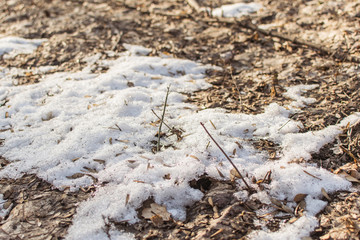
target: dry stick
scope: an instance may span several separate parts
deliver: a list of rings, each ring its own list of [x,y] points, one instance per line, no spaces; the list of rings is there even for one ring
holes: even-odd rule
[[[309,42],[301,39],[297,37],[294,37],[271,30],[267,30],[260,28],[251,22],[252,21],[248,19],[240,21],[239,21],[235,19],[217,18],[218,19],[208,18],[210,19],[206,19],[203,21],[210,22],[216,22],[232,24],[236,23],[240,25],[242,27],[254,31],[258,32],[267,36],[276,37],[280,38],[280,39],[292,42],[299,45],[302,45],[310,47],[321,52],[323,52],[333,57],[342,61],[346,60],[350,62],[360,63],[360,58],[344,53],[340,53],[336,51],[326,47],[321,46],[321,45]]]
[[[158,135],[157,150],[158,153],[160,149],[160,143],[161,133],[161,129],[165,114],[166,107],[167,103],[168,95],[169,95],[170,85],[167,87],[167,91],[164,105],[161,121],[159,126]]]
[[[231,164],[237,172],[242,180],[245,184],[249,191],[252,191],[251,187],[249,186],[245,180],[236,166],[232,161],[221,147],[215,140],[212,136],[208,131],[205,126],[201,121],[200,123],[201,125],[212,140],[217,146],[225,156],[227,159]]]

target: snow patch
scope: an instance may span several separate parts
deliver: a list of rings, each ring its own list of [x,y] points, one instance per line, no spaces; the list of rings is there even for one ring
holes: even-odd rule
[[[237,4],[224,5],[218,8],[213,9],[212,11],[212,15],[216,17],[230,17],[228,18],[235,17],[241,17],[241,16],[250,14],[256,12],[262,8],[262,5],[257,3],[235,3]]]
[[[10,58],[14,57],[19,54],[29,54],[33,52],[41,43],[45,41],[44,39],[26,39],[18,37],[8,36],[9,37],[4,37],[0,38],[0,55],[6,54],[5,58]]]
[[[260,180],[271,169],[272,181],[267,191],[261,191],[251,196],[244,190],[234,195],[240,199],[250,197],[269,204],[270,197],[291,202],[295,195],[301,193],[308,194],[306,214],[294,223],[286,225],[275,233],[265,231],[253,232],[254,239],[298,239],[309,234],[317,225],[315,215],[325,206],[319,199],[322,187],[329,193],[342,189],[349,189],[351,185],[348,181],[323,169],[306,163],[302,164],[288,163],[295,159],[302,158],[306,161],[325,144],[331,142],[348,123],[353,124],[360,119],[360,113],[354,113],[337,124],[315,132],[299,133],[300,122],[293,121],[289,116],[300,110],[291,106],[283,106],[273,103],[266,107],[264,113],[253,115],[225,113],[225,109],[208,109],[199,111],[195,106],[184,103],[185,97],[180,92],[191,92],[209,87],[205,80],[205,72],[209,67],[187,60],[146,56],[151,50],[136,46],[126,45],[128,50],[115,60],[100,60],[99,55],[86,59],[88,66],[83,71],[75,73],[56,73],[45,77],[40,83],[26,86],[12,86],[13,74],[21,70],[1,71],[5,78],[0,83],[0,100],[8,99],[0,109],[0,115],[7,117],[0,119],[0,138],[5,139],[5,144],[0,149],[0,154],[12,162],[0,171],[0,177],[18,178],[25,173],[34,173],[59,188],[70,186],[72,190],[94,184],[93,176],[101,183],[108,182],[105,186],[98,187],[93,197],[80,204],[66,239],[109,239],[103,229],[109,219],[133,223],[138,221],[136,209],[141,207],[143,201],[151,197],[159,204],[164,205],[175,219],[184,220],[186,207],[201,199],[204,194],[190,187],[188,182],[206,173],[212,178],[219,178],[217,168],[227,176],[232,167],[228,162],[223,162],[223,153],[213,144],[207,147],[209,141],[199,123],[203,122],[227,153],[237,149],[233,162],[248,174],[247,183],[253,176]],[[168,125],[184,130],[184,137],[179,143],[174,135],[161,140],[164,145],[174,144],[177,149],[167,148],[156,154],[151,152],[158,127],[154,122],[159,121],[150,109],[160,114],[162,110],[166,91],[171,84],[165,120]],[[248,140],[266,139],[278,143],[282,150],[278,155],[279,160],[269,161],[268,153],[254,148]],[[295,100],[293,106],[304,106],[315,101],[300,95],[305,90],[311,90],[317,87],[300,85],[288,89],[287,96]],[[91,73],[91,66],[95,63],[110,67],[106,73],[98,74]],[[130,239],[132,235],[112,229],[109,233],[117,239]],[[210,125],[210,120],[215,124],[216,130]],[[239,187],[244,185],[238,181]],[[243,147],[238,149],[238,143]]]

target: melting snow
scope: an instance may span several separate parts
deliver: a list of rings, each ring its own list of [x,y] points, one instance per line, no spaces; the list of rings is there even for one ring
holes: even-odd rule
[[[241,17],[241,16],[256,12],[262,8],[261,4],[255,3],[235,3],[237,4],[224,5],[218,8],[213,9],[212,11],[212,15],[218,17]]]
[[[331,142],[348,123],[352,124],[360,119],[360,113],[355,113],[337,124],[315,132],[299,133],[300,122],[293,121],[290,117],[297,109],[273,103],[266,107],[264,113],[256,115],[228,114],[222,109],[209,109],[198,111],[196,107],[183,102],[187,98],[179,93],[196,91],[210,86],[204,79],[206,69],[211,68],[188,60],[146,56],[148,50],[138,46],[125,45],[129,49],[116,60],[100,61],[98,55],[88,59],[88,65],[83,71],[75,73],[58,73],[46,76],[40,83],[26,86],[13,86],[13,77],[19,70],[2,70],[0,86],[0,115],[6,117],[0,119],[0,138],[6,141],[0,149],[0,154],[12,162],[0,171],[0,177],[18,178],[25,173],[34,173],[59,188],[69,186],[73,189],[94,184],[92,176],[107,184],[97,189],[94,196],[79,206],[67,239],[109,239],[103,229],[108,218],[133,223],[137,221],[136,209],[140,207],[143,201],[151,197],[159,204],[165,205],[175,219],[185,220],[185,207],[202,198],[202,193],[190,187],[188,182],[206,172],[212,177],[219,178],[217,168],[223,173],[229,173],[232,167],[225,161],[221,152],[212,144],[207,148],[209,140],[199,122],[203,122],[228,153],[238,148],[236,141],[242,145],[233,158],[234,163],[250,175],[248,181],[251,177],[262,178],[268,171],[272,171],[272,181],[267,192],[261,191],[249,197],[268,203],[270,196],[280,200],[287,199],[291,201],[297,193],[306,193],[307,213],[293,224],[286,224],[278,232],[270,233],[266,229],[252,233],[254,239],[276,239],[291,238],[298,239],[309,234],[318,224],[315,216],[326,204],[319,199],[322,187],[328,192],[350,188],[351,184],[340,177],[313,165],[288,163],[295,158],[303,158],[307,160],[325,144]],[[150,110],[161,113],[167,88],[171,83],[171,88],[165,120],[168,125],[185,130],[184,139],[177,143],[175,135],[162,142],[175,144],[176,149],[167,148],[156,154],[150,153],[158,127],[152,123],[158,120]],[[282,149],[279,160],[268,161],[267,153],[256,150],[246,139],[267,139],[278,143]],[[301,96],[301,91],[314,89],[315,86],[296,86],[288,89],[287,96],[295,100],[297,107],[315,101]],[[109,234],[117,239],[131,239],[133,235],[112,229]],[[106,73],[98,74],[90,73],[94,63],[110,67]],[[246,190],[236,194],[240,199],[248,196]],[[216,126],[216,131],[209,123],[210,119]],[[78,178],[73,177],[80,173],[85,174]],[[305,170],[318,178],[306,174]],[[166,174],[171,179],[163,179]]]
[[[13,57],[19,54],[29,54],[33,52],[44,40],[42,39],[32,39],[34,40],[25,39],[17,37],[9,37],[11,36],[7,37],[0,38],[0,56],[6,53],[8,54],[3,57]]]

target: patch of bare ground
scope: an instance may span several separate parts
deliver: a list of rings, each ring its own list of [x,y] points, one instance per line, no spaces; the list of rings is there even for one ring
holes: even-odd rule
[[[7,211],[7,215],[0,221],[0,239],[32,239],[36,240],[45,239],[61,239],[66,235],[68,227],[71,225],[73,216],[76,212],[77,205],[88,198],[94,188],[85,189],[75,192],[71,192],[68,190],[61,191],[53,188],[52,185],[32,174],[33,175],[25,175],[18,179],[0,179],[0,185],[1,193],[6,201],[3,206]]]
[[[190,184],[192,187],[201,190],[204,194],[203,199],[193,205],[188,207],[186,220],[182,222],[171,219],[166,222],[158,222],[155,218],[145,219],[142,215],[143,210],[153,201],[149,199],[142,208],[138,209],[140,222],[130,225],[125,222],[120,223],[115,221],[111,221],[117,228],[134,233],[137,239],[234,239],[244,239],[251,231],[265,227],[272,231],[278,230],[280,224],[287,222],[294,216],[288,213],[283,214],[279,214],[278,209],[274,208],[272,213],[259,215],[257,211],[263,208],[269,207],[269,205],[253,199],[241,200],[233,195],[240,190],[234,182],[222,180],[222,181],[210,178],[206,176],[203,176],[197,180],[193,180]]]
[[[302,44],[246,27],[233,20],[216,19],[203,12],[196,12],[186,1],[170,0],[143,0],[137,1],[115,0],[54,0],[50,1],[36,0],[4,0],[0,6],[0,34],[31,38],[43,38],[47,39],[33,54],[19,55],[13,58],[0,57],[0,67],[27,69],[28,73],[17,78],[18,85],[36,83],[42,79],[42,74],[31,73],[33,69],[42,66],[55,66],[48,73],[59,71],[79,71],[86,65],[85,58],[99,53],[102,58],[113,58],[124,49],[123,43],[137,44],[154,49],[151,55],[165,54],[223,67],[221,71],[209,72],[209,80],[213,87],[190,95],[188,101],[198,105],[200,109],[222,107],[233,113],[259,114],[269,104],[275,102],[281,105],[288,105],[292,100],[283,95],[287,87],[302,84],[318,84],[317,88],[304,94],[317,100],[293,116],[294,120],[301,121],[304,127],[301,131],[316,131],[336,123],[352,113],[360,111],[360,91],[359,64],[346,60],[343,56],[360,56],[360,4],[356,1],[256,1],[264,5],[264,10],[250,16],[252,23],[261,28],[301,39],[317,46]],[[109,221],[120,229],[132,232],[140,239],[230,239],[246,237],[252,230],[265,227],[275,232],[283,222],[295,221],[293,215],[282,210],[283,203],[275,202],[271,205],[275,212],[264,215],[255,214],[257,210],[267,206],[255,200],[240,200],[233,195],[240,190],[233,182],[210,179],[205,176],[193,182],[192,186],[204,192],[204,199],[188,208],[186,222],[170,221],[161,223],[143,218],[139,209],[140,222],[133,225]],[[1,179],[0,185],[9,213],[1,222],[0,239],[60,239],[65,236],[78,203],[88,198],[92,190],[73,192],[55,190],[49,184],[33,175],[25,175],[17,180]],[[359,190],[354,188],[352,192],[344,192],[332,194],[327,207],[319,216],[320,227],[312,234],[312,238],[333,239],[355,239],[359,231]],[[355,163],[360,158],[360,124],[348,126],[335,142],[327,145],[318,153],[313,155],[312,162],[331,171],[340,170],[357,179],[358,167]],[[271,155],[278,150],[276,144],[265,140],[254,141],[256,148],[268,150]],[[199,6],[212,8],[237,1],[197,0]],[[107,71],[101,66],[93,66],[93,73]],[[5,159],[0,159],[1,168],[8,163]],[[323,51],[321,47],[329,48],[331,52]],[[266,182],[258,182],[266,189]]]

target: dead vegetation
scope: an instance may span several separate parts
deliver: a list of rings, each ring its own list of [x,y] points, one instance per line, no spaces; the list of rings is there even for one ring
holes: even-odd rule
[[[287,87],[299,84],[318,84],[318,88],[306,94],[317,101],[294,116],[294,120],[301,121],[305,127],[301,131],[315,131],[336,123],[352,113],[360,111],[360,84],[358,59],[360,55],[360,30],[359,22],[360,4],[355,1],[338,1],[336,6],[315,1],[260,1],[267,10],[242,20],[213,18],[204,12],[198,12],[196,6],[214,8],[234,1],[182,1],[172,0],[162,1],[88,0],[44,1],[40,0],[12,1],[7,0],[0,7],[0,34],[32,38],[44,38],[48,39],[34,53],[10,58],[0,57],[0,67],[14,67],[26,69],[24,75],[18,77],[17,85],[34,84],[41,80],[41,75],[32,71],[38,66],[55,66],[49,73],[60,71],[78,71],[85,66],[84,58],[99,53],[103,59],[117,57],[108,51],[122,52],[124,43],[137,44],[154,49],[151,55],[165,54],[212,64],[223,67],[222,71],[209,72],[209,81],[213,86],[209,89],[188,96],[188,101],[197,105],[199,109],[221,107],[231,112],[256,114],[262,112],[265,106],[273,102],[285,105],[291,101],[282,95]],[[273,199],[272,206],[275,212],[263,216],[254,214],[264,205],[254,199],[240,200],[233,195],[240,190],[233,182],[215,180],[204,176],[189,183],[204,193],[204,199],[188,208],[186,221],[179,222],[162,215],[168,213],[160,206],[155,206],[150,198],[139,211],[140,222],[133,225],[111,221],[120,229],[132,232],[140,239],[230,239],[246,237],[251,231],[265,226],[272,231],[278,230],[281,223],[295,221],[304,208],[302,195],[293,200],[298,204],[297,209],[287,209],[286,203]],[[51,185],[33,175],[25,175],[18,180],[1,179],[0,184],[9,213],[1,222],[0,239],[60,239],[65,236],[78,203],[88,198],[95,187],[74,192],[52,189]],[[359,232],[359,188],[352,190],[323,196],[330,203],[318,217],[320,225],[311,236],[317,239],[357,239]],[[313,155],[312,162],[335,173],[345,174],[355,187],[359,186],[360,127],[359,123],[345,129],[335,142],[324,146],[319,153]],[[256,147],[268,150],[271,156],[279,150],[274,143],[260,140],[253,143]],[[271,173],[263,179],[253,181],[264,188],[271,180]],[[160,213],[147,215],[143,213],[145,208],[160,208]],[[181,141],[182,131],[171,127],[170,131]],[[93,72],[103,72],[107,70],[101,66],[94,66]],[[0,166],[4,167],[9,162],[1,157]],[[334,33],[331,37],[323,38],[324,33]],[[310,8],[315,9],[310,15],[305,12]]]

